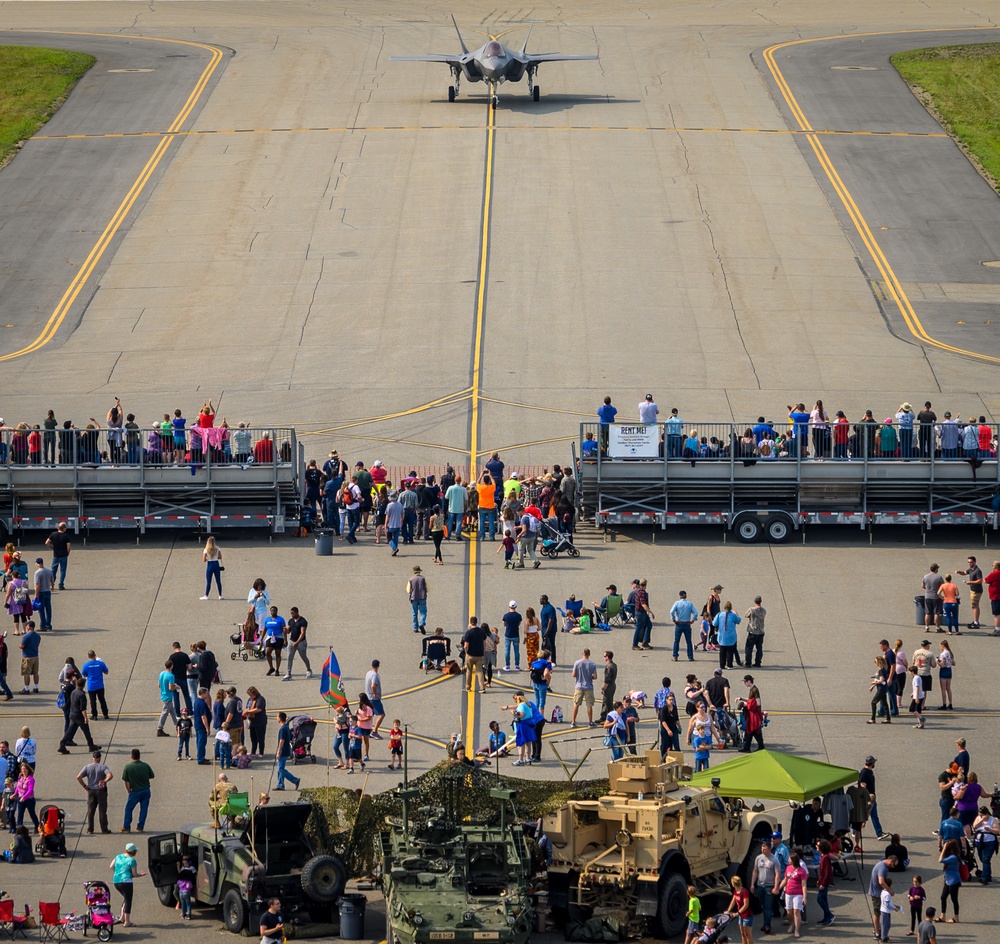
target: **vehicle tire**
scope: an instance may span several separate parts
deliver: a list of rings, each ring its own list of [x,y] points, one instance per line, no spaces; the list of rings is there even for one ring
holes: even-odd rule
[[[310,755],[310,763],[315,764],[317,760],[315,755]]]
[[[668,939],[679,936],[684,930],[687,924],[687,883],[682,875],[673,872],[662,879],[657,917],[658,926],[662,935]]]
[[[456,90],[454,86],[449,86],[448,91],[448,98],[449,102],[454,102],[456,98]]]
[[[761,524],[757,518],[752,516],[744,516],[737,519],[736,523],[733,529],[740,542],[748,544],[755,543],[760,539],[763,529]]]
[[[540,99],[540,86],[535,85],[533,89],[533,101],[537,103]]]
[[[157,887],[156,890],[157,897],[161,904],[167,907],[174,907],[176,902],[174,886],[167,886],[165,887]]]
[[[223,915],[224,923],[228,931],[237,934],[243,931],[247,923],[248,907],[237,889],[231,887],[226,893],[223,902]]]
[[[111,939],[113,932],[111,927],[103,924],[98,930],[98,940],[105,943]]]
[[[784,515],[778,515],[768,518],[765,527],[768,540],[774,543],[783,543],[790,539],[794,529],[794,527],[790,519]]]
[[[758,825],[754,830],[748,850],[737,872],[746,888],[749,888],[750,876],[756,858],[760,853],[761,841],[770,839],[772,830],[768,826]]]
[[[346,868],[339,858],[327,855],[318,855],[307,861],[301,872],[301,885],[307,896],[320,903],[331,903],[340,897],[346,885]]]

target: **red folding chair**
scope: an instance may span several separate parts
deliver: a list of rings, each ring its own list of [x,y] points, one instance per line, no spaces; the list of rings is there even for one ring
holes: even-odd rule
[[[39,940],[55,942],[68,941],[66,926],[68,919],[60,917],[60,902],[39,902]]]
[[[8,937],[13,939],[15,934],[14,919],[14,902],[9,899],[5,900],[0,900],[0,936]]]

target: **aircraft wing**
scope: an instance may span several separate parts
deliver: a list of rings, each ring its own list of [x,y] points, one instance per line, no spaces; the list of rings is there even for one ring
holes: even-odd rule
[[[457,55],[427,54],[429,55],[403,56],[392,56],[388,58],[393,61],[413,61],[440,62],[455,66],[460,66],[462,61],[462,55]]]
[[[562,61],[585,60],[598,60],[600,56],[594,55],[568,55],[557,53],[544,53],[540,54],[524,54],[524,59],[531,65],[547,62]]]

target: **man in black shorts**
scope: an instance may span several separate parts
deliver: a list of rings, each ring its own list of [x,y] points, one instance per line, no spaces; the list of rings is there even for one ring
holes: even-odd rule
[[[939,572],[939,566],[936,562],[930,566],[930,572],[925,575],[922,580],[922,587],[924,591],[925,613],[924,622],[928,630],[933,624],[939,634],[945,631],[941,628],[942,600],[938,595],[938,591],[945,581],[943,577]]]
[[[993,635],[1000,635],[1000,561],[994,561],[992,572],[985,577],[985,583],[987,584],[994,623],[994,628]]]
[[[269,667],[267,675],[281,674],[281,652],[284,647],[287,628],[286,621],[278,615],[278,610],[276,606],[270,606],[270,616],[264,622],[265,655]],[[276,665],[272,661],[276,657]]]

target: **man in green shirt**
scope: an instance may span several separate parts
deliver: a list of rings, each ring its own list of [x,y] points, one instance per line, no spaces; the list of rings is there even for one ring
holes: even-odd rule
[[[135,748],[131,752],[131,761],[123,768],[122,779],[128,793],[125,807],[122,833],[130,833],[133,811],[139,805],[139,812],[136,832],[143,833],[151,797],[150,781],[156,776],[150,766],[141,760],[141,752]]]

